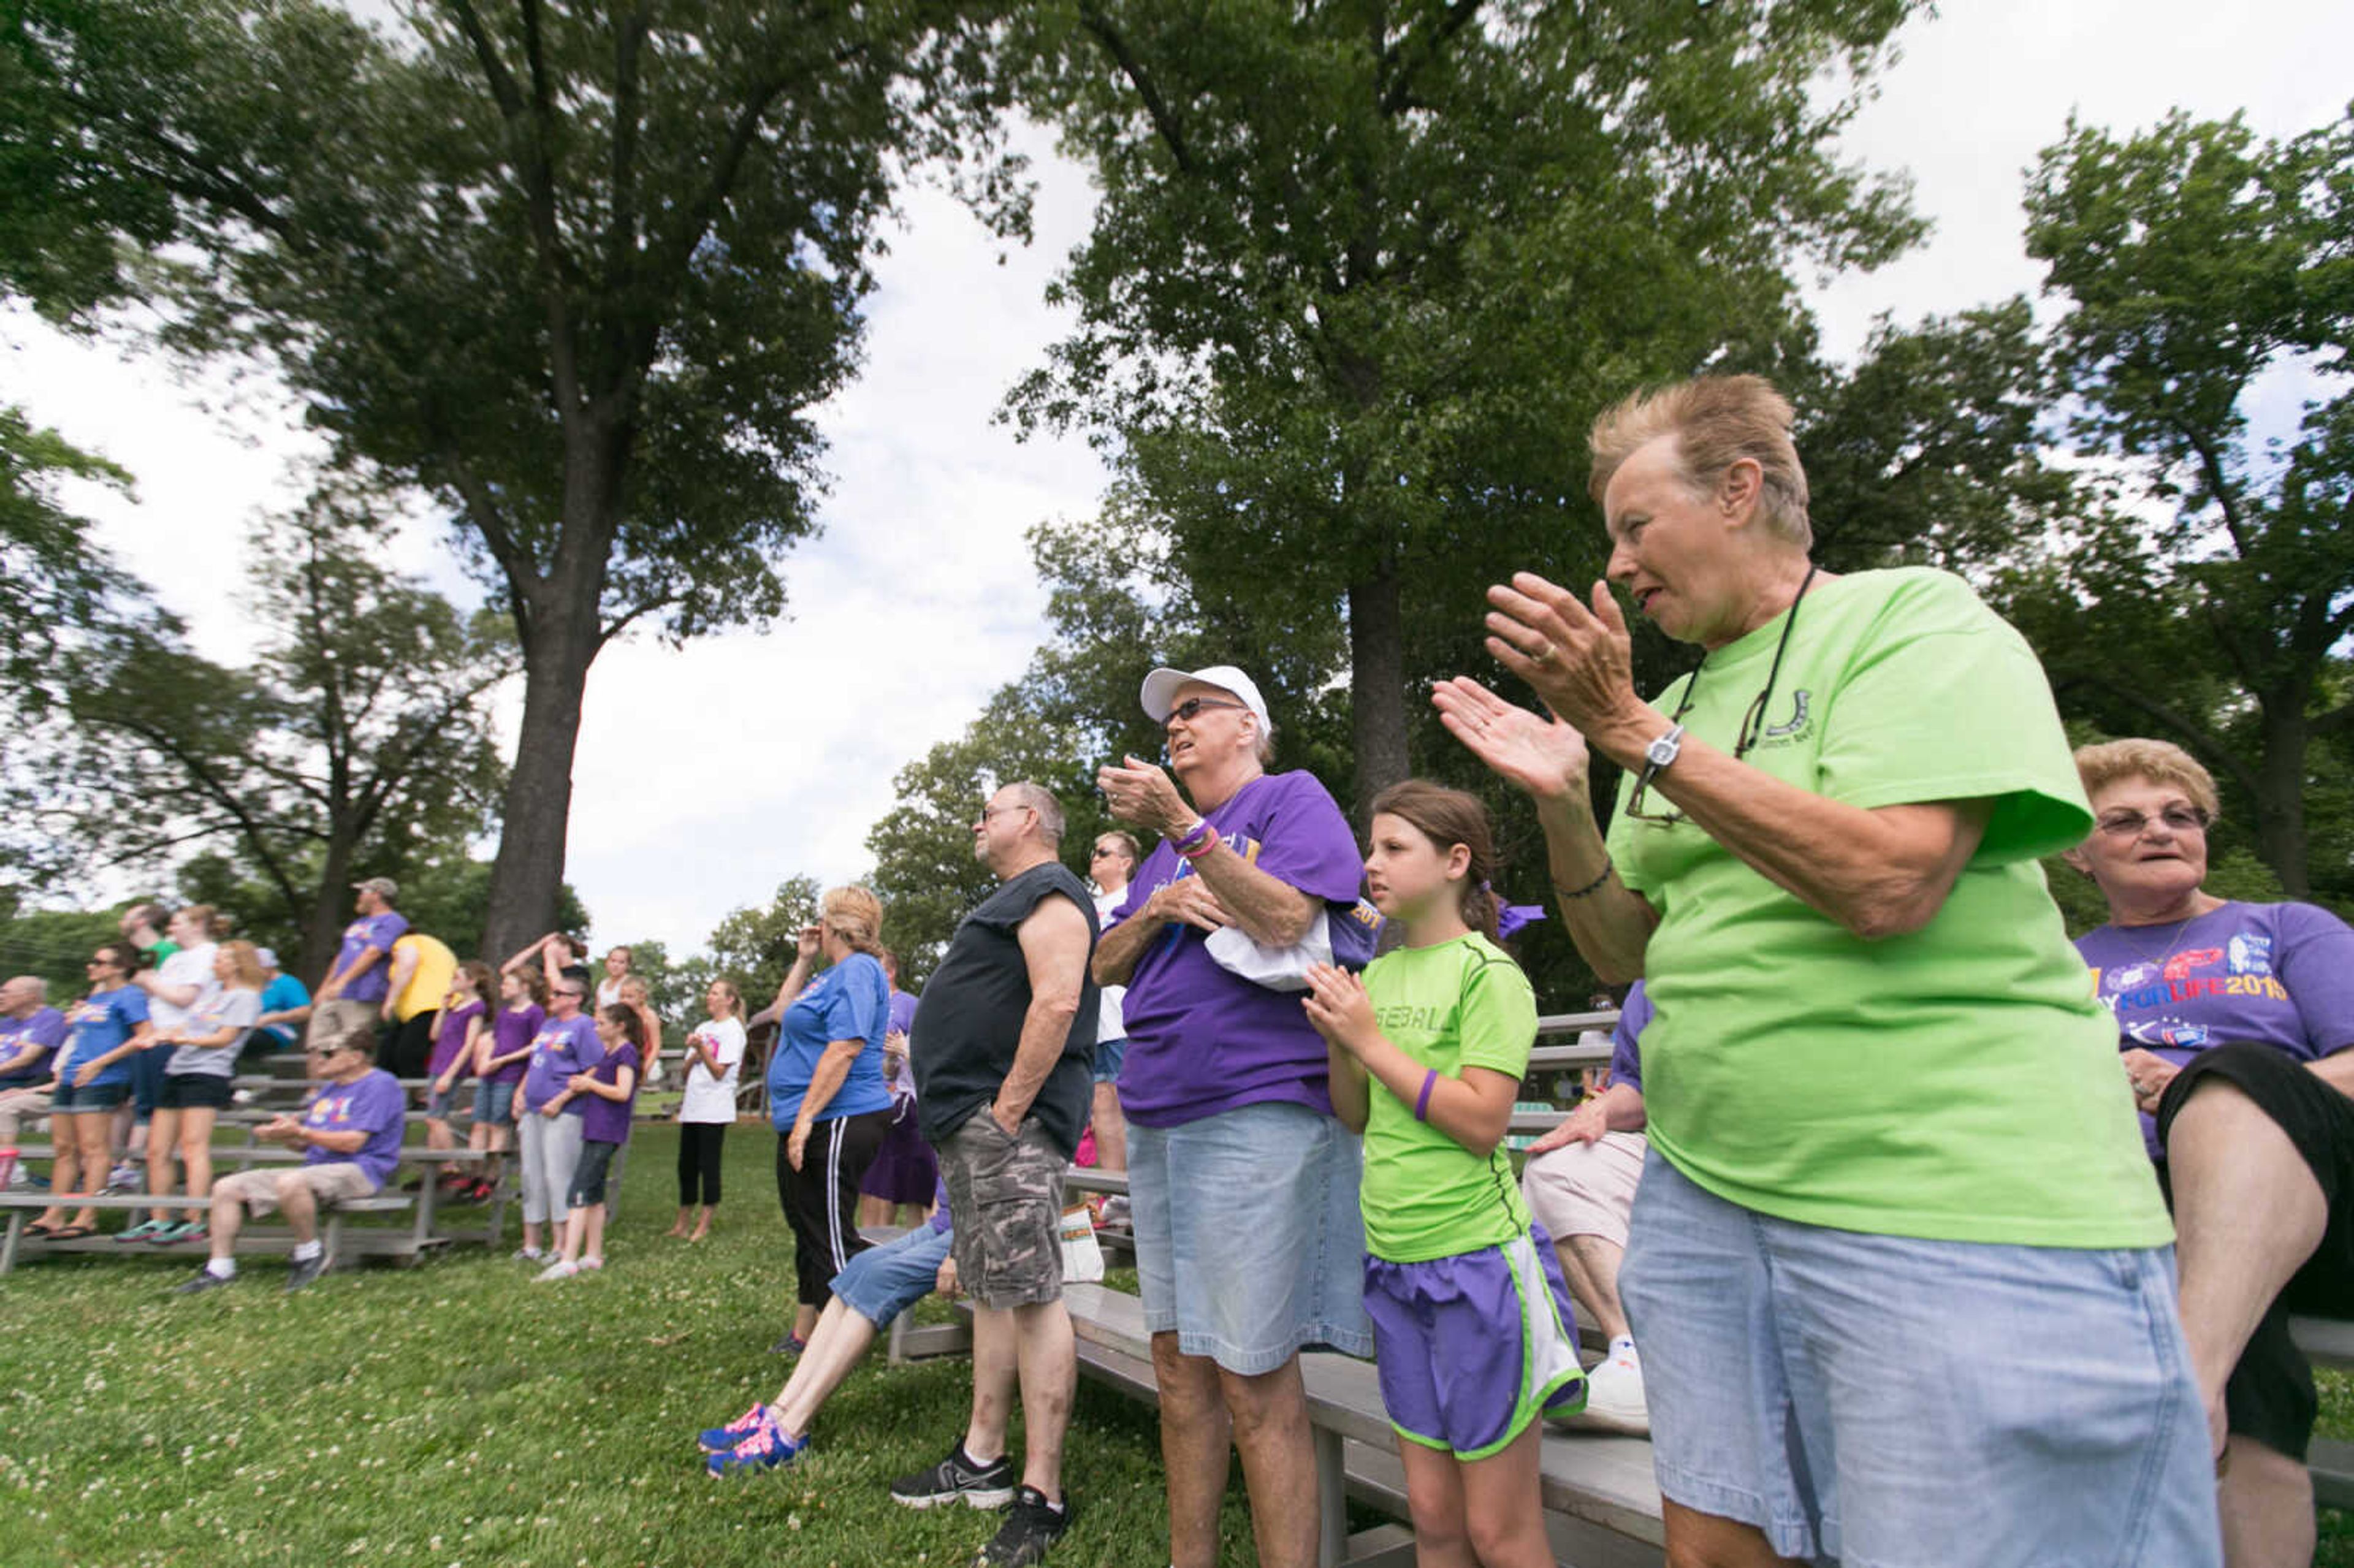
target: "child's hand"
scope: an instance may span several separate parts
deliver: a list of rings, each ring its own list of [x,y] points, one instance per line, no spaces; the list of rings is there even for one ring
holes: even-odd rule
[[[938,1293],[952,1298],[957,1294],[959,1287],[959,1277],[955,1259],[951,1256],[943,1259],[937,1275],[936,1287]]]
[[[1369,1039],[1379,1036],[1369,998],[1359,976],[1332,965],[1311,966],[1306,976],[1307,992],[1302,1004],[1310,1023],[1331,1044],[1361,1056]]]
[[[576,1073],[567,1079],[567,1088],[574,1094],[588,1092],[588,1086],[592,1081],[590,1075],[586,1073]]]

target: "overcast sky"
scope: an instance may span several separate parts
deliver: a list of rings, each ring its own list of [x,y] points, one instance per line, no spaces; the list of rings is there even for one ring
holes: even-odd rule
[[[1045,630],[1022,533],[1040,518],[1091,516],[1107,476],[1081,441],[1017,441],[991,418],[1005,390],[1068,325],[1043,304],[1043,287],[1086,228],[1093,196],[1081,171],[1042,155],[1035,244],[1008,249],[938,192],[910,190],[869,305],[865,373],[821,418],[832,446],[824,536],[790,557],[790,620],[764,633],[718,636],[674,652],[644,639],[609,649],[591,672],[580,734],[567,874],[595,916],[598,940],[660,938],[675,955],[698,947],[720,916],[801,871],[834,882],[866,870],[865,832],[893,805],[893,773],[968,724],[991,692],[1020,673]],[[2237,8],[2178,0],[1949,0],[1945,16],[1909,29],[1903,59],[1850,132],[1849,152],[1876,167],[1909,169],[1935,232],[1928,246],[1875,274],[1837,279],[1816,298],[1828,347],[1850,355],[1878,312],[1906,321],[2037,288],[2020,239],[2022,175],[2071,114],[2118,132],[2147,125],[2178,106],[2204,118],[2244,111],[2260,133],[2287,134],[2327,122],[2346,108],[2354,10],[2340,0],[2264,0]],[[255,513],[300,497],[289,468],[309,449],[288,408],[263,387],[180,377],[161,362],[58,338],[21,315],[0,317],[12,370],[5,394],[80,446],[106,454],[136,475],[136,499],[77,488],[67,501],[101,523],[101,538],[188,619],[204,652],[235,662],[251,639],[238,603],[245,533]],[[431,528],[411,533],[415,569],[466,594]]]

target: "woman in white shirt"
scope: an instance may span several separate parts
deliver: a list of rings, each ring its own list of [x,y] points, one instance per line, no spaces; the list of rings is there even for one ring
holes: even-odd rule
[[[730,980],[712,980],[704,998],[710,1018],[687,1035],[684,1090],[679,1114],[681,1122],[678,1163],[680,1192],[678,1217],[667,1234],[697,1242],[705,1237],[721,1196],[721,1167],[726,1130],[736,1120],[738,1077],[746,1047],[743,1000]]]

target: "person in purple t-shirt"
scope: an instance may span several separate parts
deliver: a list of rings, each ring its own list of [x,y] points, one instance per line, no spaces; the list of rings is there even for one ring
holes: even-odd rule
[[[2223,899],[2204,890],[2208,838],[2220,801],[2211,775],[2185,751],[2163,741],[2123,740],[2080,748],[2075,758],[2096,819],[2094,833],[2065,858],[2098,885],[2112,917],[2077,943],[2119,1025],[2121,1056],[2177,1219],[2181,1323],[2219,1449],[2228,1457],[2218,1492],[2227,1560],[2235,1566],[2309,1562],[2315,1544],[2314,1494],[2305,1459],[2317,1405],[2309,1367],[2289,1335],[2292,1310],[2354,1315],[2354,933],[2331,913],[2301,902],[2260,905]]]
[[[20,1118],[48,1114],[52,1098],[44,1086],[55,1076],[51,1055],[65,1037],[65,1018],[60,1011],[47,1004],[47,981],[36,976],[17,976],[0,985],[0,1147],[13,1148],[17,1140]],[[20,1172],[12,1168],[5,1179],[10,1187],[24,1184]]]
[[[1252,1498],[1257,1559],[1270,1568],[1306,1568],[1318,1555],[1319,1516],[1295,1500],[1313,1494],[1315,1464],[1297,1351],[1317,1342],[1364,1356],[1373,1345],[1362,1302],[1359,1146],[1331,1114],[1324,1043],[1307,1021],[1298,984],[1281,991],[1229,969],[1228,961],[1272,972],[1324,922],[1329,933],[1352,921],[1363,864],[1352,830],[1329,792],[1306,771],[1267,775],[1274,730],[1257,686],[1240,670],[1222,664],[1195,672],[1158,669],[1143,683],[1143,707],[1167,733],[1170,773],[1132,757],[1097,775],[1114,816],[1162,836],[1138,871],[1092,959],[1098,984],[1127,984],[1123,1012],[1129,1046],[1120,1073],[1140,1286],[1160,1392],[1173,1563],[1188,1568],[1214,1559],[1229,1414]]]
[[[472,1134],[494,1158],[466,1195],[482,1202],[493,1197],[502,1161],[496,1158],[509,1148],[515,1123],[514,1102],[525,1074],[534,1040],[545,1021],[546,983],[535,969],[509,969],[500,976],[500,1001],[488,1033],[479,1043]]]
[[[568,1187],[567,1217],[559,1255],[535,1278],[539,1283],[566,1278],[603,1266],[602,1243],[608,1213],[606,1190],[612,1160],[630,1136],[634,1101],[641,1081],[641,1061],[655,1048],[655,1040],[634,1004],[619,1001],[598,1008],[593,1025],[604,1055],[591,1068],[572,1074],[550,1107],[561,1107],[577,1097],[580,1103],[581,1147]]]
[[[390,878],[374,877],[354,885],[355,917],[345,929],[338,953],[314,1000],[308,1037],[313,1042],[341,1037],[348,1022],[359,1019],[373,1028],[389,988],[391,951],[396,941],[409,929],[405,918],[393,911],[398,887]]]
[[[379,1191],[395,1166],[404,1128],[407,1098],[397,1079],[375,1066],[376,1038],[366,1020],[310,1046],[320,1082],[301,1119],[282,1115],[259,1127],[253,1135],[258,1141],[278,1142],[304,1153],[300,1166],[249,1169],[220,1179],[211,1188],[209,1218],[210,1260],[197,1276],[176,1288],[178,1294],[196,1294],[228,1284],[236,1275],[234,1248],[247,1206],[259,1215],[280,1208],[296,1239],[286,1291],[301,1290],[316,1279],[329,1262],[317,1234],[318,1206],[369,1196]]]
[[[589,990],[586,976],[566,972],[552,988],[548,1015],[535,1038],[521,1093],[519,1125],[524,1192],[521,1261],[548,1261],[539,1245],[541,1224],[557,1222],[578,1165],[584,1137],[581,1104],[568,1086],[573,1075],[592,1069],[603,1059],[604,1050],[592,1020],[581,1012]]]

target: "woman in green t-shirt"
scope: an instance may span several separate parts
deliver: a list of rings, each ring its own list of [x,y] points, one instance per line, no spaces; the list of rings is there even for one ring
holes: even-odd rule
[[[1526,975],[1497,945],[1491,827],[1476,797],[1421,780],[1405,780],[1373,800],[1365,874],[1370,901],[1404,931],[1404,943],[1356,976],[1327,964],[1308,973],[1307,1016],[1325,1040],[1334,1114],[1365,1142],[1361,1197],[1367,1245],[1363,1288],[1385,1408],[1399,1441],[1418,1550],[1427,1563],[1479,1563],[1488,1568],[1551,1568],[1540,1502],[1537,1414],[1547,1409],[1573,1414],[1585,1400],[1568,1293],[1549,1240],[1534,1226],[1502,1144],[1536,1030],[1536,1010]]]
[[[1698,667],[1652,704],[1634,689],[1626,619],[1603,583],[1585,600],[1530,573],[1490,591],[1488,650],[1551,708],[1543,717],[1459,678],[1434,694],[1447,729],[1536,801],[1562,914],[1582,954],[1606,981],[1644,980],[1657,1012],[1644,1040],[1650,1150],[1637,1200],[1621,1292],[1645,1356],[1670,1560],[1740,1563],[1822,1555],[1887,1563],[1948,1560],[1958,1540],[1976,1562],[2209,1562],[2218,1555],[2210,1446],[2173,1301],[2170,1232],[2115,1063],[2114,1032],[2068,942],[2036,859],[2081,841],[2092,822],[2046,682],[2031,649],[1956,577],[1920,568],[1828,575],[1811,563],[1806,484],[1785,399],[1758,377],[1707,377],[1628,400],[1595,425],[1593,487],[1610,535],[1609,575],[1665,633],[1703,650]],[[1596,752],[1625,770],[1607,835],[1590,809],[1588,767]]]

